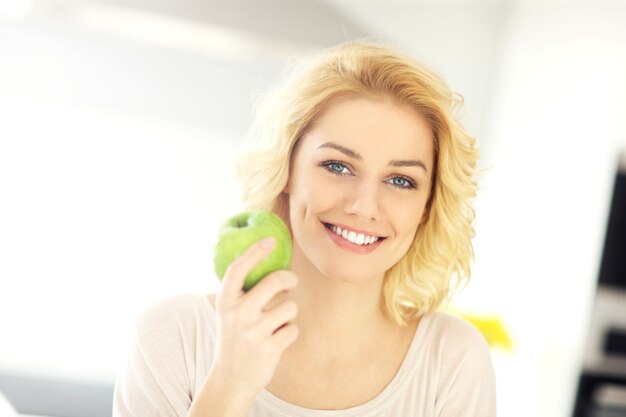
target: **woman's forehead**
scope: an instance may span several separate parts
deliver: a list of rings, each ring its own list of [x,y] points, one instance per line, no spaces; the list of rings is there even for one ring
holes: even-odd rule
[[[360,154],[387,154],[386,150],[393,150],[395,156],[404,156],[432,154],[433,144],[431,128],[427,120],[414,108],[408,105],[403,105],[387,100],[377,100],[361,97],[356,97],[335,102],[320,116],[303,137],[308,149],[318,149],[322,148],[335,149],[342,147]]]

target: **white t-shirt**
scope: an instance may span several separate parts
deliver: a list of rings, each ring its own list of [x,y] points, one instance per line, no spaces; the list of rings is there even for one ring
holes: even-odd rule
[[[318,410],[306,409],[286,402],[264,390],[258,394],[248,417],[398,417],[495,417],[495,379],[489,349],[482,335],[470,324],[459,318],[440,312],[421,318],[408,351],[395,377],[376,397],[360,405],[345,410]],[[216,332],[216,312],[205,295],[177,295],[169,298],[147,310],[137,321],[126,366],[119,375],[115,388],[113,410],[113,417],[185,417],[209,370],[215,350]]]

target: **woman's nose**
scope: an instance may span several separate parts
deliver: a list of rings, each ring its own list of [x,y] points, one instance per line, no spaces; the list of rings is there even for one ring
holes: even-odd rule
[[[361,181],[354,184],[345,202],[344,207],[344,211],[348,214],[356,215],[363,221],[378,220],[380,207],[379,185],[368,181]]]

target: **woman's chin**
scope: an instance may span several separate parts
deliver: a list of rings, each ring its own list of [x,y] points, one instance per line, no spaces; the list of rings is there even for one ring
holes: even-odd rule
[[[349,268],[344,265],[339,265],[339,266],[324,268],[321,269],[322,274],[331,282],[350,284],[362,284],[378,282],[382,282],[384,274],[373,275],[371,270],[369,271],[364,271],[363,268]]]

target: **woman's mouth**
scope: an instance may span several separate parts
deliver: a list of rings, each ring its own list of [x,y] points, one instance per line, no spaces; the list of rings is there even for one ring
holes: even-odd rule
[[[368,253],[380,245],[381,242],[385,239],[384,237],[357,232],[352,230],[348,230],[332,224],[323,222],[323,224],[331,236],[332,240],[341,247],[357,253]]]

